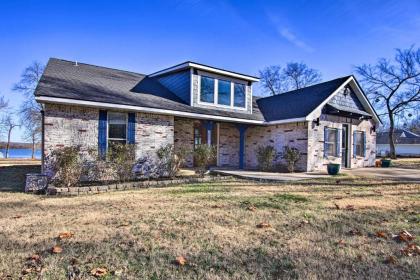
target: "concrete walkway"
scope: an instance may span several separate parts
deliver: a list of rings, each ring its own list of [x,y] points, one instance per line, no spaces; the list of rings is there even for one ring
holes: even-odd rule
[[[290,181],[294,181],[310,179],[324,178],[331,177],[326,173],[315,172],[299,173],[285,173],[265,172],[245,170],[240,170],[218,169],[212,169],[212,172],[217,174],[228,175],[234,176],[239,178],[256,180],[273,181],[281,182]]]
[[[295,173],[285,173],[265,172],[245,170],[229,169],[212,169],[212,172],[218,174],[235,176],[239,178],[257,180],[282,182],[289,181],[295,181],[311,179],[326,178],[331,177],[325,172],[317,172]],[[414,169],[390,168],[375,168],[342,169],[341,173],[358,176],[367,177],[372,177],[389,180],[409,182],[420,182],[420,170]]]
[[[390,168],[376,168],[372,167],[370,168],[366,168],[348,169],[342,170],[342,172],[351,175],[368,177],[372,177],[390,180],[403,181],[407,181],[420,182],[420,170],[416,169]]]

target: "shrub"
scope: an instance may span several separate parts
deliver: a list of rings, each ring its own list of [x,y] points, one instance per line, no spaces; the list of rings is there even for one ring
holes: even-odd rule
[[[182,148],[175,151],[174,146],[170,144],[162,147],[158,149],[157,154],[160,161],[160,165],[162,173],[160,174],[163,176],[167,176],[173,178],[177,173],[182,165],[185,161],[185,159],[187,152],[186,150]]]
[[[82,172],[82,166],[79,153],[80,153],[80,146],[72,146],[70,147],[65,147],[54,150],[51,152],[50,163],[54,173],[52,181],[62,187],[74,187],[78,186]]]
[[[134,165],[132,169],[132,170],[136,179],[141,179],[157,178],[160,176],[160,172],[159,167],[151,157],[147,156],[141,158],[139,158]]]
[[[194,150],[194,162],[197,168],[196,171],[200,176],[204,176],[205,173],[210,163],[215,159],[216,155],[216,149],[214,146],[210,146],[206,144],[200,144],[202,145],[197,145]]]
[[[301,157],[300,151],[296,148],[291,148],[287,146],[284,146],[283,149],[282,158],[286,161],[287,165],[287,168],[289,172],[294,172],[296,164],[300,159]]]
[[[262,171],[269,171],[273,169],[273,165],[275,160],[277,157],[277,153],[276,149],[272,146],[268,145],[269,146],[260,146],[258,147],[256,152],[257,156],[258,168]]]
[[[83,165],[83,169],[82,180],[87,181],[97,181],[104,182],[113,181],[117,180],[117,176],[116,171],[113,164],[99,157],[98,150],[93,148],[92,148],[87,151],[88,152],[88,156],[84,158]]]
[[[132,169],[135,163],[135,145],[131,144],[127,144],[115,143],[110,146],[108,152],[107,158],[112,165],[115,170],[118,180],[122,182],[127,181],[134,178]]]

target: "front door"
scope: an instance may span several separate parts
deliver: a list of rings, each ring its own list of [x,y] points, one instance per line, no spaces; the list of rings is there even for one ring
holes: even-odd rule
[[[341,147],[342,155],[341,153],[342,159],[342,166],[346,168],[348,168],[348,157],[349,153],[348,146],[349,141],[348,140],[349,131],[349,127],[346,123],[345,125],[344,123],[342,131]]]

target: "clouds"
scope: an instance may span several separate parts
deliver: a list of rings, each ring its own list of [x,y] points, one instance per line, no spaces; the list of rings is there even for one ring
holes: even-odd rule
[[[279,18],[271,13],[266,11],[265,13],[267,17],[269,22],[275,30],[278,35],[282,38],[303,51],[311,53],[315,51],[315,49],[306,43],[293,32],[290,28],[286,27],[287,25],[283,23],[282,22]]]

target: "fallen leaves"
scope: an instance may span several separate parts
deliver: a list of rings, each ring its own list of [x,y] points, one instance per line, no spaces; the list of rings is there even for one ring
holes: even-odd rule
[[[261,229],[266,228],[271,228],[271,224],[264,222],[262,222],[258,224],[257,225],[256,227]]]
[[[389,256],[385,259],[385,263],[390,264],[395,264],[397,263],[397,259],[393,256]]]
[[[386,232],[382,231],[377,231],[375,234],[376,236],[380,238],[387,239],[387,237],[388,237]]]
[[[175,264],[176,264],[180,266],[184,266],[187,262],[185,258],[182,256],[178,256],[177,258],[176,256],[175,262],[174,260]]]
[[[338,246],[342,247],[346,245],[346,241],[342,239],[340,240],[335,244]]]
[[[349,211],[354,211],[355,210],[355,206],[353,205],[348,205],[344,208]]]
[[[60,234],[59,232],[58,238],[59,240],[68,239],[72,238],[74,235],[74,233],[70,232],[61,232]]]
[[[24,267],[21,272],[23,276],[24,275],[25,275],[33,273],[40,273],[42,270],[42,261],[41,256],[37,254],[34,254],[29,257],[28,257]]]
[[[58,254],[62,253],[63,250],[60,246],[56,245],[57,246],[53,246],[51,250],[52,253],[54,254]]]
[[[90,272],[91,275],[95,277],[103,277],[107,275],[108,273],[108,272],[107,268],[103,267],[96,267],[98,268],[93,268]]]
[[[420,255],[420,246],[419,246],[414,243],[409,243],[405,248],[401,249],[401,252],[403,255],[410,256]]]
[[[358,229],[351,229],[348,233],[349,235],[356,236],[356,235],[358,236],[362,236],[362,232]]]
[[[414,238],[414,236],[407,231],[405,230],[404,230],[399,233],[400,234],[394,235],[393,234],[393,238],[397,240],[397,241],[404,242],[408,242],[413,240]]]

